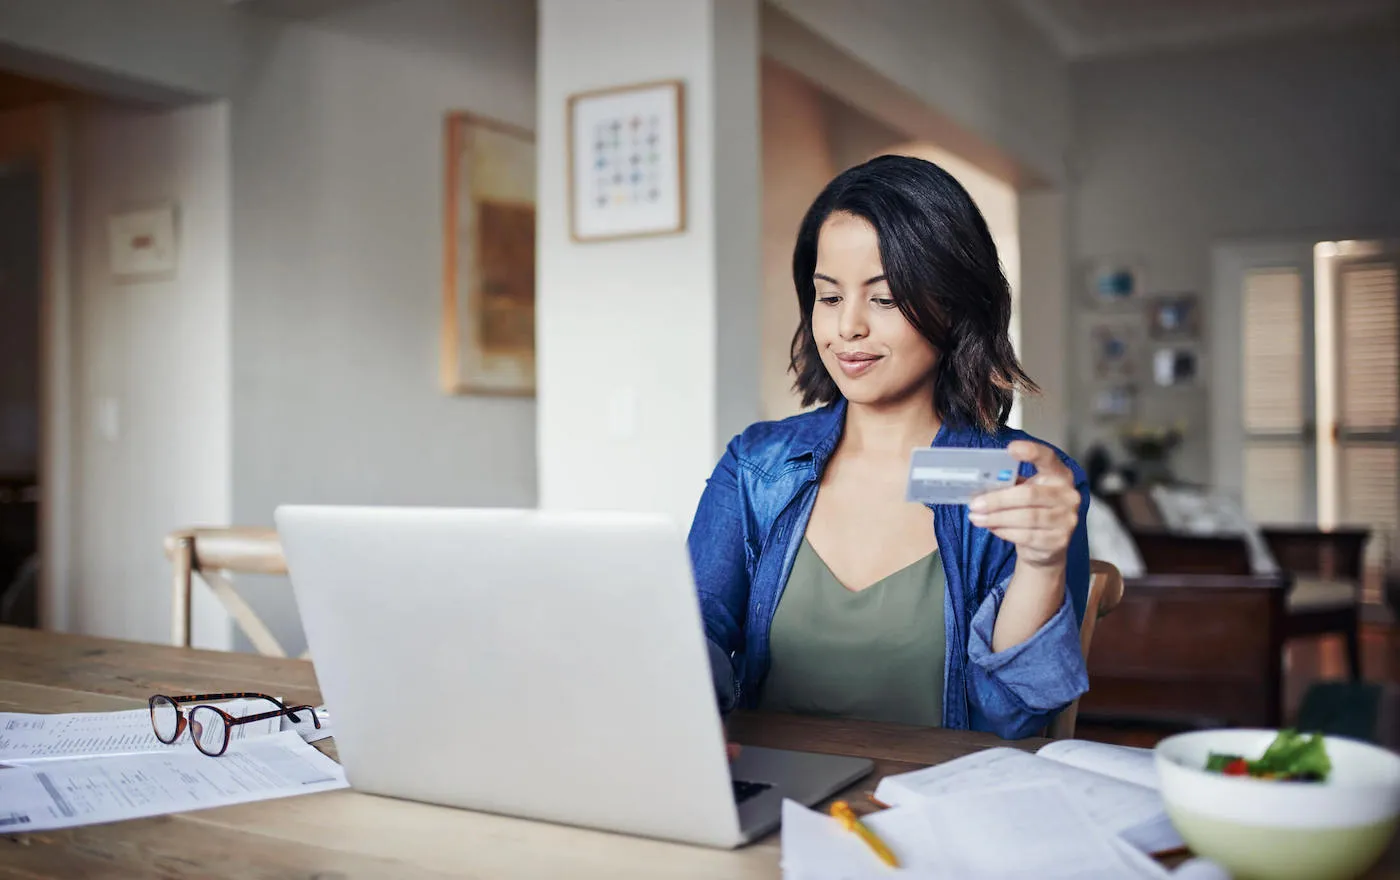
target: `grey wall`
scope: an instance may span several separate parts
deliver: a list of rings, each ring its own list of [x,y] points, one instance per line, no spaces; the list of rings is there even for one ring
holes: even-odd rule
[[[229,309],[228,266],[229,171],[227,106],[217,102],[171,110],[138,110],[105,102],[90,102],[73,114],[72,137],[72,462],[73,543],[67,598],[71,624],[79,632],[150,642],[166,642],[171,628],[170,567],[161,550],[163,539],[172,529],[227,521],[229,514]],[[172,277],[137,280],[116,279],[111,268],[108,223],[114,212],[163,204],[175,206],[178,267]],[[228,648],[227,619],[203,590],[194,597],[193,636],[199,647]]]
[[[40,173],[36,164],[17,164],[0,168],[0,475],[36,475],[38,466],[39,407],[40,223]]]
[[[535,121],[535,4],[501,0],[400,0],[277,29],[233,103],[232,152],[233,176],[233,521],[243,524],[271,524],[274,507],[283,502],[532,506],[536,501],[534,401],[444,396],[438,385],[442,193],[442,120],[448,110],[468,110],[532,129]],[[290,596],[280,583],[255,586],[251,600],[291,651],[303,645]]]
[[[1071,199],[1071,246],[1076,257],[1071,348],[1085,345],[1087,314],[1080,273],[1087,259],[1113,255],[1141,256],[1150,290],[1200,292],[1207,317],[1211,290],[1210,247],[1222,240],[1324,238],[1393,233],[1400,227],[1400,43],[1392,31],[1151,58],[1087,63],[1073,67],[1075,167]],[[1205,482],[1210,476],[1209,388],[1241,381],[1237,375],[1213,374],[1204,359],[1205,379],[1196,389],[1146,389],[1139,404],[1139,419],[1158,422],[1187,419],[1191,436],[1177,458],[1181,477]],[[1090,386],[1079,358],[1071,360],[1076,451],[1113,430],[1090,421]],[[1211,328],[1207,326],[1199,347],[1204,356]]]

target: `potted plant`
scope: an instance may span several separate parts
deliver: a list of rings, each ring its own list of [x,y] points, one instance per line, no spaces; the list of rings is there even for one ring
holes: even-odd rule
[[[1146,425],[1134,423],[1125,427],[1120,434],[1120,442],[1132,461],[1138,484],[1148,486],[1172,481],[1172,476],[1169,461],[1171,453],[1180,445],[1184,438],[1185,425],[1180,423],[1170,427]]]

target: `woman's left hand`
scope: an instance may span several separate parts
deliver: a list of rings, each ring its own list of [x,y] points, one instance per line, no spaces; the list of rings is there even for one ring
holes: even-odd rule
[[[1078,523],[1081,496],[1074,486],[1073,475],[1049,446],[1031,441],[1014,441],[1007,449],[1017,461],[1032,463],[1036,469],[1036,476],[1015,486],[990,492],[974,499],[969,505],[971,522],[1016,546],[1018,564],[1047,570],[1064,569],[1068,545]]]

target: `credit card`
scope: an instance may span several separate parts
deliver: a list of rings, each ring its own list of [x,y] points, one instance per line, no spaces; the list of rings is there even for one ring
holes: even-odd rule
[[[1004,448],[933,448],[916,448],[912,454],[906,494],[907,501],[929,504],[966,504],[979,494],[1015,485],[1020,463]]]

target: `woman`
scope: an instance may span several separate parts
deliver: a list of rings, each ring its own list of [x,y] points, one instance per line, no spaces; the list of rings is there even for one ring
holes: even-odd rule
[[[1035,734],[1088,686],[1077,634],[1088,586],[1084,474],[1063,453],[1005,425],[1015,391],[1037,391],[1016,360],[1009,338],[1010,292],[983,217],[962,187],[937,165],[918,159],[886,155],[842,173],[820,194],[801,223],[792,263],[802,318],[792,344],[792,369],[805,406],[825,405],[783,421],[757,423],[732,440],[703,492],[689,540],[721,710],[738,706],[990,731],[1009,739]],[[911,449],[929,447],[1005,447],[1021,463],[1019,485],[984,495],[966,507],[905,502]]]

